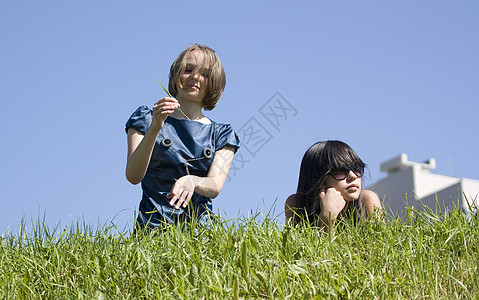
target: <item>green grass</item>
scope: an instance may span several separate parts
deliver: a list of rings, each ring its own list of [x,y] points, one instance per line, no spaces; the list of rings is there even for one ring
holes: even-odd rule
[[[38,223],[30,233],[4,234],[0,241],[0,298],[5,299],[40,298],[167,299],[249,299],[253,298],[292,299],[353,298],[379,299],[386,298],[429,299],[474,298],[479,292],[478,263],[479,226],[477,218],[468,219],[463,213],[442,214],[422,213],[410,210],[407,220],[393,219],[382,225],[372,221],[365,221],[356,226],[346,223],[327,235],[313,228],[284,228],[269,218],[254,218],[220,222],[207,231],[190,223],[187,230],[172,226],[163,232],[142,232],[137,235],[119,232],[115,227],[102,226],[93,232],[89,226],[78,224],[62,230],[57,227],[51,230]]]

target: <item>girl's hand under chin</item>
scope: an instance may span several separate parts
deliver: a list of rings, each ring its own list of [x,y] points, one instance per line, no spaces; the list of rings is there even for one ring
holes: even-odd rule
[[[320,192],[321,206],[321,218],[323,222],[328,223],[331,216],[331,220],[335,220],[346,205],[346,202],[340,192],[334,188],[330,187]]]

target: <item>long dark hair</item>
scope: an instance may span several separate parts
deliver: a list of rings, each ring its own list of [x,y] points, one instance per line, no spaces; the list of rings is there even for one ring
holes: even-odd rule
[[[329,172],[340,169],[343,165],[352,166],[358,166],[364,168],[365,164],[351,147],[345,143],[340,141],[331,140],[318,142],[311,146],[306,152],[302,159],[296,196],[296,206],[301,209],[296,210],[300,217],[312,223],[317,223],[317,216],[321,213],[320,200],[320,191],[325,188],[325,179]],[[349,211],[353,213],[357,219],[362,213],[360,199],[355,201],[349,202],[343,211]],[[296,216],[294,219],[299,220]]]

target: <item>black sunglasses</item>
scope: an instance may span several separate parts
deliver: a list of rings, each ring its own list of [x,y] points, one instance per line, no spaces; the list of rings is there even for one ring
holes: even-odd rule
[[[364,174],[364,167],[356,166],[346,166],[346,165],[341,167],[337,170],[332,170],[327,174],[332,176],[337,180],[343,180],[349,176],[349,172],[351,171],[358,177],[362,177]]]

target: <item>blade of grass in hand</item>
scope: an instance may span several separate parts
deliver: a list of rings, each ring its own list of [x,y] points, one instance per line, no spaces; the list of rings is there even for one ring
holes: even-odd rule
[[[174,98],[169,92],[161,83],[157,78],[157,81],[163,89],[167,94],[169,97]],[[178,107],[178,110],[189,120],[191,119],[181,110],[182,109]]]
[[[173,98],[173,97],[169,92],[161,83],[157,78],[157,80],[158,82],[163,89],[167,94],[169,97]]]

